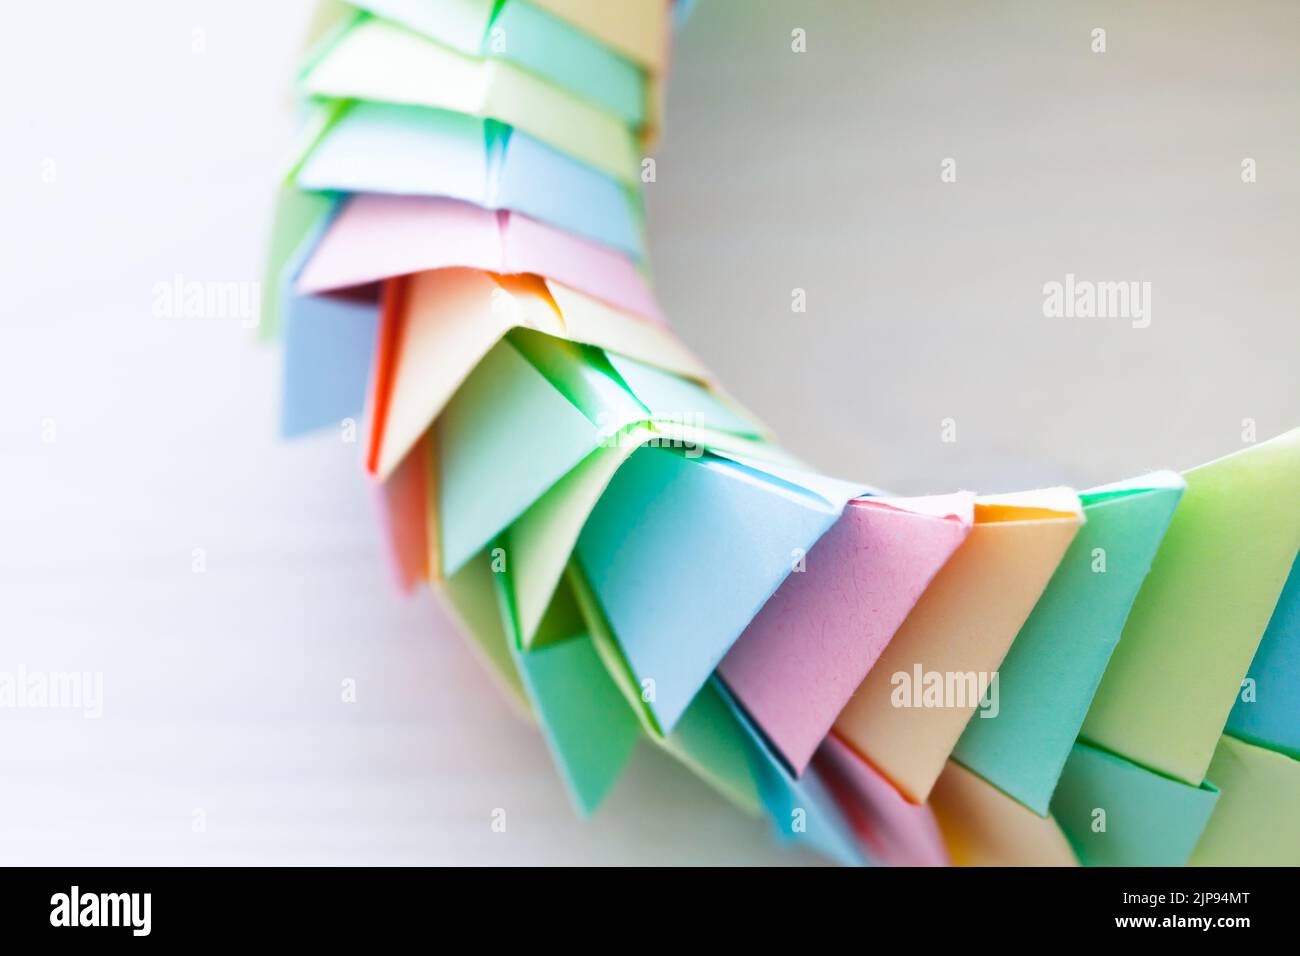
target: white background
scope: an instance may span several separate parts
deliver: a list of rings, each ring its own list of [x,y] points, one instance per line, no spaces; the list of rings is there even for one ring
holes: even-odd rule
[[[149,311],[155,282],[259,279],[273,183],[294,131],[290,82],[305,2],[71,1],[11,4],[0,40],[0,270],[0,670],[103,671],[106,701],[100,721],[67,712],[0,710],[0,863],[802,862],[670,761],[646,747],[595,820],[575,820],[536,731],[516,719],[428,595],[403,600],[391,589],[355,447],[328,435],[287,445],[275,438],[279,357],[230,320],[155,319]],[[1140,17],[1120,5],[954,4],[744,3],[705,0],[680,42],[668,135],[650,200],[657,277],[668,313],[734,392],[816,464],[905,492],[1105,481],[1159,466],[1183,467],[1240,447],[1240,419],[1255,417],[1262,438],[1299,423],[1300,283],[1298,8],[1293,4],[1144,4]],[[1064,275],[1154,282],[1153,327],[1042,318],[1041,285]],[[1110,52],[1089,54],[1088,30],[1108,26]],[[1260,183],[1239,183],[1241,157],[1258,158]],[[790,288],[808,289],[808,315],[789,314]],[[958,158],[958,184],[938,184],[939,161]],[[791,27],[808,29],[809,53],[789,53]],[[958,443],[937,441],[942,417],[958,419]],[[358,703],[340,703],[342,679],[357,680]],[[192,548],[206,549],[207,573],[191,573]],[[508,810],[505,835],[488,827],[495,807]]]

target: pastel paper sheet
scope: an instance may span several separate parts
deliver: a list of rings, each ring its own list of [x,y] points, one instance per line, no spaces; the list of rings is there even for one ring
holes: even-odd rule
[[[908,803],[885,778],[831,733],[823,742],[813,760],[813,766],[832,792],[869,856],[886,866],[951,866],[950,856],[931,807]]]
[[[531,649],[524,649],[512,620],[503,574],[495,574],[500,605],[505,616],[513,656],[555,762],[580,815],[590,815],[606,797],[628,763],[642,732],[636,714],[629,708],[587,633],[580,609],[569,587],[559,588],[543,625],[545,636]]]
[[[631,261],[612,250],[566,234],[515,213],[487,210],[468,203],[437,197],[414,197],[360,194],[348,200],[330,224],[302,271],[298,291],[318,294],[366,285],[383,279],[436,269],[467,267],[498,273],[533,273],[549,278],[641,317],[663,321],[652,294]]]
[[[668,31],[667,4],[659,0],[621,0],[616,5],[603,0],[532,0],[536,5],[572,23],[606,45],[620,52],[651,71],[663,68]]]
[[[1185,485],[1173,472],[1162,472],[1080,493],[1085,521],[999,668],[999,711],[995,719],[971,719],[954,749],[953,758],[1038,813],[1046,816],[1052,795],[1139,588],[1146,575]]]
[[[529,328],[615,352],[705,382],[709,375],[696,357],[661,326],[618,311],[592,299],[535,276],[503,276],[467,269],[449,269],[417,274],[401,284],[400,293],[385,319],[391,326],[392,344],[382,415],[377,415],[371,431],[370,467],[382,479],[389,474],[421,434],[428,429],[469,374],[512,328]]]
[[[1088,866],[1185,866],[1218,800],[1218,790],[1209,783],[1196,787],[1156,774],[1123,758],[1080,743],[1075,746],[1066,765],[1050,810],[1066,835],[1081,863]]]
[[[580,535],[576,554],[638,682],[653,681],[654,700],[648,703],[660,725],[670,731],[735,640],[789,572],[796,556],[805,553],[836,519],[845,501],[832,502],[754,469],[712,455],[692,459],[673,449],[645,448],[634,453],[613,478]]]
[[[631,186],[639,181],[640,155],[633,131],[616,117],[509,63],[464,54],[388,21],[365,17],[349,29],[305,71],[301,79],[302,91],[310,96],[375,101],[440,109],[496,120],[518,129]]]
[[[802,773],[839,714],[931,580],[965,538],[973,519],[973,494],[961,493],[931,498],[866,498],[849,502],[835,524],[808,553],[803,568],[790,575],[745,630],[719,666],[720,675],[796,774]]]
[[[1300,866],[1300,762],[1283,755],[1225,735],[1220,739],[1210,766],[1210,777],[1222,792],[1190,861],[1194,866]]]
[[[956,866],[999,866],[1068,867],[1079,865],[1063,832],[1052,817],[1041,817],[957,763],[949,761],[933,788],[930,804]]]
[[[1136,602],[1080,733],[1086,741],[1196,786],[1204,777],[1220,735],[1300,546],[1300,508],[1295,507],[1300,480],[1300,429],[1184,473],[1187,488]]]
[[[1248,742],[1283,752],[1294,758],[1300,758],[1300,558],[1293,565],[1282,594],[1274,610],[1267,629],[1248,671],[1249,686],[1242,688],[1227,722],[1227,732]]]
[[[356,102],[340,110],[330,127],[314,142],[297,167],[295,181],[300,188],[310,190],[449,197],[490,209],[508,209],[637,258],[644,253],[640,219],[631,189],[527,135],[488,120],[458,113],[382,103]]]
[[[835,723],[836,734],[883,773],[913,802],[924,803],[978,703],[978,676],[995,674],[1082,522],[1077,496],[1066,488],[1043,491],[975,499],[975,523],[964,543],[943,567],[876,662]],[[949,676],[960,679],[953,682],[953,699],[930,704],[921,699],[922,684],[934,676],[942,683]]]
[[[399,23],[466,54],[491,56],[512,62],[588,100],[631,125],[640,125],[645,118],[646,94],[645,77],[639,67],[573,25],[523,0],[438,0],[348,0],[353,5]]]

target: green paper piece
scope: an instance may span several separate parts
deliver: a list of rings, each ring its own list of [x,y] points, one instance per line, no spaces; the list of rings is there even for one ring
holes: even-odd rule
[[[261,291],[261,298],[257,338],[262,341],[271,341],[277,337],[283,324],[283,297],[291,284],[284,281],[284,271],[295,258],[304,242],[314,241],[315,235],[332,215],[336,197],[327,193],[304,193],[289,185],[283,185],[278,190]]]
[[[1152,772],[1121,757],[1078,743],[1069,757],[1050,809],[1082,864],[1092,866],[1185,866],[1204,829],[1218,798],[1218,789],[1208,781],[1197,787]]]
[[[1300,761],[1225,735],[1220,741],[1210,767],[1211,778],[1221,791],[1221,798],[1191,858],[1193,866],[1300,866]]]
[[[1220,735],[1300,545],[1300,509],[1296,506],[1300,481],[1300,429],[1295,431],[1184,473],[1187,488],[1141,590],[1081,730],[1082,739],[1195,786],[1204,778]]]
[[[1183,481],[1175,473],[1164,472],[1133,480],[1121,488],[1105,487],[1080,494],[1085,520],[1035,608],[1017,636],[998,673],[999,709],[996,718],[971,720],[953,752],[953,758],[1041,816],[1047,816],[1052,795],[1125,622],[1182,493]]]
[[[696,696],[671,735],[665,736],[641,696],[641,691],[578,563],[571,561],[566,576],[586,621],[593,646],[611,678],[650,739],[688,768],[719,793],[747,814],[757,816],[761,811],[762,805],[748,737],[717,690],[710,683]]]
[[[645,122],[646,77],[638,66],[576,28],[522,0],[512,0],[502,8],[493,24],[505,39],[502,57],[588,100],[632,126],[639,127]],[[490,36],[486,47],[490,52],[492,43]]]
[[[626,767],[642,731],[637,718],[610,675],[589,637],[573,630],[584,625],[569,586],[561,586],[541,628],[546,637],[528,652],[512,641],[513,654],[554,762],[580,815],[592,814],[608,795]]]
[[[511,640],[503,625],[491,552],[485,549],[467,563],[455,574],[447,578],[439,592],[443,594],[458,618],[461,628],[472,638],[472,644],[514,703],[524,712],[531,712],[528,695],[512,655]]]
[[[457,391],[437,420],[435,450],[438,473],[439,525],[444,568],[454,572],[601,443],[598,429],[548,382],[508,339],[495,345]]]

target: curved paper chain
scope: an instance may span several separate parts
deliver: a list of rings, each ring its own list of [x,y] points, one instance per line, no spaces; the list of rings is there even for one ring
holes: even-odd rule
[[[768,816],[777,832],[844,863],[1300,864],[1300,585],[1292,569],[1300,539],[1300,430],[1184,473],[1159,472],[1104,487],[908,498],[820,475],[782,450],[667,327],[646,278],[640,187],[654,178],[653,145],[674,10],[662,0],[373,0],[323,6],[298,83],[311,119],[278,203],[264,323],[285,345],[283,432],[333,428],[365,447],[403,585],[428,581],[442,593],[513,702],[536,719],[580,813],[595,810],[642,739],[663,748],[744,810]]]

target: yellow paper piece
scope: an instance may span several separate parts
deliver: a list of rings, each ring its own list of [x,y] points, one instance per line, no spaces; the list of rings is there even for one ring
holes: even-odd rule
[[[1064,834],[1052,817],[1041,817],[955,762],[949,761],[932,790],[930,803],[955,866],[1078,866],[1077,861]]]

